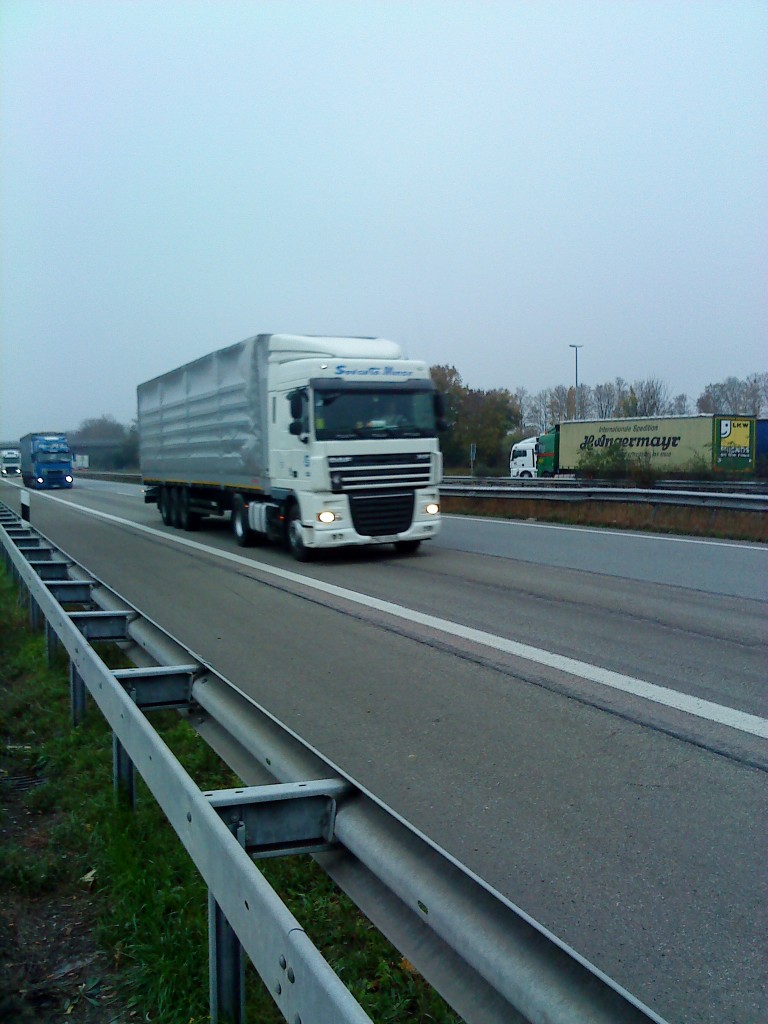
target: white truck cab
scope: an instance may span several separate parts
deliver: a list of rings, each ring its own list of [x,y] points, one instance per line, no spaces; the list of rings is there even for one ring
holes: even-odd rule
[[[522,440],[511,447],[510,456],[510,478],[533,478],[537,476],[537,456],[536,452],[537,448],[538,436],[534,436]]]

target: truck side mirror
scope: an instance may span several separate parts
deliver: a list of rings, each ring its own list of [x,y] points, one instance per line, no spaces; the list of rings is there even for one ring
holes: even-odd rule
[[[303,413],[302,393],[299,391],[295,391],[290,394],[290,408],[291,416],[294,421],[301,421]]]
[[[308,437],[306,435],[308,427],[305,421],[306,410],[305,407],[307,395],[305,391],[299,390],[291,392],[288,396],[290,403],[290,411],[292,419],[289,427],[289,431],[291,435],[299,437],[304,444],[308,443]]]

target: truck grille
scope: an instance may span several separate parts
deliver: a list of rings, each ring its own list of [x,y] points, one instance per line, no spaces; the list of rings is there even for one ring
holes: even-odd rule
[[[65,483],[65,475],[63,471],[59,470],[49,470],[46,475],[45,478],[48,484],[52,486],[63,486]]]
[[[414,491],[389,492],[370,494],[350,494],[349,499],[353,524],[357,533],[363,536],[389,536],[407,531],[412,524],[414,505]]]
[[[335,493],[357,491],[368,491],[373,488],[399,488],[410,487],[417,488],[427,486],[430,481],[431,458],[429,452],[423,453],[400,453],[342,456],[329,456],[328,460],[332,491]]]

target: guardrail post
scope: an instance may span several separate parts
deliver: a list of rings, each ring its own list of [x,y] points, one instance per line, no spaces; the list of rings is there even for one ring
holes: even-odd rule
[[[209,892],[209,995],[211,1024],[245,1024],[245,996],[243,951],[236,934],[213,897]]]
[[[28,600],[28,610],[29,626],[32,631],[37,631],[40,629],[42,616],[39,606],[30,593]]]
[[[245,983],[243,950],[239,940],[211,893],[209,891],[209,1003],[211,1024],[245,1024]],[[243,847],[245,843],[244,827],[230,827]]]
[[[136,801],[135,776],[135,766],[117,737],[113,732],[113,780],[115,791],[119,798],[124,798],[131,809],[135,809]]]
[[[19,608],[28,607],[31,599],[25,582],[18,567],[14,564],[13,569],[13,577],[17,590],[17,605]]]
[[[71,716],[73,726],[78,726],[84,720],[87,705],[86,703],[87,691],[83,680],[76,668],[74,662],[70,662],[70,694]]]
[[[46,652],[47,663],[49,667],[53,665],[57,651],[60,649],[61,645],[57,633],[46,619],[45,628]]]

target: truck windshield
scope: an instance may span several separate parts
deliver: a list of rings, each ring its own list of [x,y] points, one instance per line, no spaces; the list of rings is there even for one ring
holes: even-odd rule
[[[402,438],[433,437],[436,433],[433,391],[398,391],[373,388],[369,389],[314,391],[314,417],[315,435],[318,440],[337,440],[367,438]]]
[[[42,452],[38,451],[35,455],[35,461],[38,463],[57,463],[69,460],[70,455],[69,451],[65,451],[53,453],[47,452]]]

